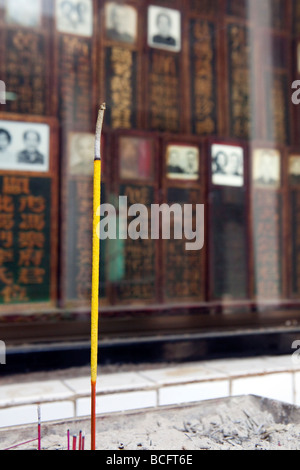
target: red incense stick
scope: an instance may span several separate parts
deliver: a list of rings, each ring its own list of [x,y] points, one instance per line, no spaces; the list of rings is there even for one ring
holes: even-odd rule
[[[73,437],[73,450],[77,450],[76,449],[77,436],[75,434]]]
[[[40,406],[38,406],[38,450],[41,450],[41,413]]]

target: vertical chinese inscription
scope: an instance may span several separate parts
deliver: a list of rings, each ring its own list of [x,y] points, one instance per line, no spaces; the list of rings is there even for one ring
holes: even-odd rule
[[[93,201],[92,178],[88,177],[81,177],[70,180],[69,185],[69,208],[67,216],[68,223],[67,228],[67,261],[66,290],[67,300],[85,303],[90,301],[91,289],[91,279],[92,241],[92,215]],[[100,256],[100,297],[105,296],[105,268],[104,247],[105,241],[101,241],[100,247],[101,251]],[[102,203],[105,199],[105,186],[103,183],[102,188]]]
[[[282,255],[281,244],[281,198],[276,192],[272,191],[255,189],[254,198],[254,211],[253,215],[254,233],[254,251],[256,295],[260,298],[271,299],[280,297],[282,289],[281,260]]]
[[[178,132],[180,129],[180,99],[179,62],[178,55],[152,50],[150,56],[149,87],[149,127],[153,130]]]
[[[183,234],[183,238],[179,240],[172,238],[165,242],[165,294],[168,300],[174,299],[178,300],[183,299],[199,300],[203,299],[204,287],[203,272],[202,268],[203,264],[203,252],[198,250],[186,251],[186,245],[187,241]],[[169,188],[168,193],[168,205],[179,204],[182,206],[182,213],[184,213],[183,208],[184,203],[193,205],[192,218],[189,222],[195,231],[196,224],[196,204],[199,204],[200,196],[198,190],[190,190],[175,188]]]
[[[61,35],[59,45],[59,81],[60,85],[59,94],[59,107],[60,119],[70,125],[80,122],[83,130],[88,130],[92,124],[92,87],[93,83],[92,76],[92,69],[91,65],[92,61],[91,43],[90,39],[75,36]]]
[[[286,74],[273,72],[266,73],[267,81],[266,79],[267,111],[267,125],[268,139],[279,143],[286,144],[289,142],[289,123],[288,100],[288,95],[286,91],[288,88],[288,82]]]
[[[230,132],[232,137],[247,139],[251,136],[252,126],[251,84],[251,60],[249,40],[249,32],[246,27],[239,25],[232,24],[228,26],[228,45],[229,81],[229,104],[230,126]]]
[[[215,60],[214,33],[215,29],[213,23],[205,20],[195,19],[191,21],[190,55],[191,71],[191,104],[192,114],[191,118],[192,132],[198,135],[214,134],[217,130],[216,117],[216,110],[217,106],[216,99],[216,73]]]
[[[123,260],[123,278],[117,283],[118,298],[124,302],[132,300],[137,301],[150,301],[155,300],[156,291],[155,262],[155,241],[151,240],[150,236],[145,234],[145,238],[133,240],[129,237],[125,240],[123,244],[119,244],[119,251],[118,256],[119,262]],[[148,211],[146,222],[150,228],[150,206],[153,202],[153,188],[149,186],[122,185],[120,189],[122,197],[126,195],[129,207],[134,204],[144,204]],[[128,224],[132,222],[133,218],[129,217]]]
[[[13,303],[44,302],[50,301],[50,294],[51,288],[50,284],[51,250],[50,236],[51,232],[51,215],[50,211],[51,203],[51,180],[47,178],[40,179],[3,176],[0,180],[1,189],[0,198],[0,302],[7,304]]]
[[[45,37],[41,34],[32,31],[12,30],[8,29],[6,39],[6,59],[5,68],[6,78],[5,78],[7,89],[16,95],[16,99],[12,101],[8,101],[6,105],[6,110],[10,112],[39,115],[43,115],[47,114],[47,56]]]
[[[113,47],[106,50],[106,81],[107,87],[106,91],[108,107],[107,112],[107,121],[113,129],[119,128],[130,129],[137,126],[137,112],[136,63],[136,52],[120,47]]]

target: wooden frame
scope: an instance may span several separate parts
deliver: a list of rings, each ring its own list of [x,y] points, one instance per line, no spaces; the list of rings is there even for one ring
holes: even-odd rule
[[[157,158],[158,146],[157,140],[149,133],[134,131],[119,131],[115,133],[113,144],[113,153],[116,157],[112,169],[111,178],[114,197],[118,197],[124,188],[134,187],[146,190],[147,189],[153,191],[153,201],[150,203],[158,203],[159,199],[159,185],[158,181],[159,169],[159,162]],[[152,165],[153,173],[153,178],[143,178],[138,181],[135,177],[123,178],[120,172],[120,163],[121,139],[125,137],[129,139],[139,139],[149,141],[152,148],[152,157],[153,161]],[[151,298],[141,299],[135,299],[129,296],[123,300],[121,296],[118,293],[117,282],[112,287],[111,293],[112,295],[111,299],[112,305],[120,304],[123,305],[138,305],[145,304],[145,305],[158,303],[160,297],[159,290],[160,282],[157,268],[159,261],[159,241],[147,240],[149,243],[153,243],[154,255],[154,269],[155,275],[153,296]],[[148,205],[149,201],[145,204]]]
[[[170,190],[184,190],[188,192],[193,192],[197,193],[196,202],[193,197],[192,201],[186,201],[187,203],[192,204],[194,209],[195,204],[204,204],[205,187],[204,178],[206,170],[206,162],[203,144],[198,138],[188,137],[182,135],[180,136],[169,136],[164,138],[162,142],[162,186],[163,190],[161,202],[173,203],[176,201],[169,201],[168,194]],[[167,150],[170,145],[172,146],[185,147],[189,148],[194,147],[198,150],[199,158],[198,178],[194,179],[168,178],[167,161]],[[188,304],[204,301],[206,294],[205,268],[207,248],[207,238],[205,232],[205,243],[200,252],[193,253],[195,258],[198,258],[198,264],[201,281],[199,288],[198,295],[190,296],[184,296],[176,295],[176,301],[179,304]],[[175,301],[174,295],[167,295],[166,285],[167,281],[167,247],[173,240],[161,240],[163,265],[162,274],[162,282],[163,290],[162,297],[165,304]],[[178,244],[182,245],[185,243],[182,239]],[[205,218],[207,215],[207,208],[205,205]],[[186,257],[188,256],[188,252],[186,252]],[[204,229],[206,228],[206,223]]]
[[[280,221],[279,248],[281,250],[280,259],[281,268],[280,272],[281,284],[280,293],[277,298],[278,300],[287,298],[287,262],[288,258],[287,253],[287,246],[286,242],[287,238],[287,220],[286,216],[287,212],[287,188],[286,184],[287,180],[286,157],[286,152],[284,147],[272,144],[265,141],[253,141],[251,147],[251,153],[249,162],[251,201],[251,209],[252,231],[254,227],[254,198],[259,190],[261,193],[277,195],[280,200],[281,198],[281,213],[277,214],[280,219]],[[280,154],[280,182],[278,187],[270,187],[266,186],[258,189],[255,184],[252,177],[253,163],[253,154],[255,149],[269,149],[274,150]],[[253,274],[253,295],[255,299],[254,284],[254,271]],[[263,302],[270,299],[259,299],[258,303]],[[253,247],[253,259],[254,257],[254,245]],[[252,240],[253,246],[254,244],[254,240]]]
[[[243,211],[245,224],[243,238],[244,247],[250,248],[250,243],[249,222],[246,214],[249,213],[249,202],[248,183],[249,179],[248,168],[248,157],[247,146],[245,142],[229,139],[228,140],[216,139],[210,138],[207,142],[207,171],[206,175],[208,180],[209,208],[209,216],[207,221],[207,225],[209,245],[209,262],[208,266],[209,278],[209,285],[208,298],[211,300],[215,300],[219,299],[222,302],[226,302],[226,298],[223,300],[215,296],[215,285],[216,279],[213,275],[214,269],[214,255],[213,232],[213,213],[212,209],[213,205],[213,195],[218,193],[222,197],[228,198],[234,200],[244,198],[244,207]],[[243,150],[244,169],[243,174],[243,185],[239,187],[225,185],[215,185],[213,182],[212,159],[212,148],[214,144],[222,146],[237,147]],[[245,279],[245,294],[241,300],[246,300],[251,298],[250,278],[251,248],[246,259],[246,269],[247,271]]]

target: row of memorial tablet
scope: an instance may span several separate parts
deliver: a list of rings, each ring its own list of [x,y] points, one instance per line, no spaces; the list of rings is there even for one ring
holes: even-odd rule
[[[5,120],[0,122],[0,171],[20,171],[49,172],[50,129],[47,124]],[[148,137],[122,136],[119,140],[118,150],[119,174],[120,178],[126,180],[132,179],[151,180],[155,179],[154,158],[154,140]],[[212,183],[216,185],[239,187],[244,185],[245,166],[244,157],[244,150],[241,146],[214,143],[211,147],[211,169]],[[165,162],[166,174],[169,179],[198,181],[201,163],[199,148],[194,145],[171,143],[166,148]],[[281,183],[281,155],[278,149],[268,148],[253,150],[252,167],[252,180],[258,185],[280,187]],[[92,175],[93,165],[94,134],[89,133],[71,133],[69,138],[68,167],[70,175]],[[300,155],[291,155],[288,170],[292,183],[300,179]]]
[[[175,51],[181,51],[181,13],[177,10],[153,5],[148,7],[148,46],[155,47]],[[89,37],[93,35],[93,4],[92,0],[56,0],[55,7],[55,15],[56,27],[59,32]],[[133,44],[137,43],[138,29],[138,11],[134,6],[112,2],[105,3],[105,34],[107,39],[124,43]],[[7,24],[18,25],[33,28],[37,28],[41,27],[43,13],[41,0],[36,0],[32,3],[25,0],[7,0],[5,7],[5,20]]]

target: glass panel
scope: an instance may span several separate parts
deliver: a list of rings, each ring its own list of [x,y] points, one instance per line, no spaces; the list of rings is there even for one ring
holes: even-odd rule
[[[101,206],[108,208],[109,216],[102,214],[101,223],[116,226],[115,235],[101,240],[100,297],[103,314],[134,318],[146,309],[154,316],[164,311],[184,317],[190,305],[205,324],[204,315],[225,311],[244,315],[253,310],[259,315],[246,317],[254,324],[266,306],[279,317],[286,315],[284,306],[288,304],[297,314],[299,307],[299,261],[300,59],[300,1],[296,0],[171,0],[115,0],[0,0],[0,320],[15,310],[21,316],[29,310],[39,319],[41,303],[62,318],[71,311],[74,319],[83,312],[88,322],[90,309],[95,125],[100,103],[106,102],[102,142]],[[168,218],[153,222],[154,206],[169,208]],[[188,230],[175,237],[174,223],[187,223]],[[203,225],[197,225],[198,206],[204,206]],[[199,248],[189,251],[186,246],[199,240]],[[169,240],[162,237],[169,223],[171,228]],[[127,198],[126,214],[121,209],[123,198]],[[175,204],[179,210],[176,218],[170,208]],[[133,210],[135,204],[140,204],[140,212]],[[189,216],[184,220],[185,207]]]

